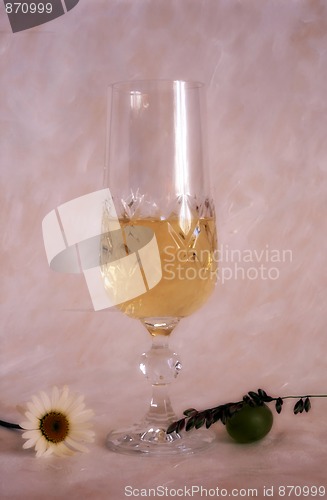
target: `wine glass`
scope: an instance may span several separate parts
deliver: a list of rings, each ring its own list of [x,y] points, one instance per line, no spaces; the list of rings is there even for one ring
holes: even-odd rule
[[[140,369],[152,384],[152,396],[148,411],[142,421],[128,429],[113,431],[107,437],[108,448],[117,452],[155,455],[167,455],[193,452],[209,445],[214,439],[213,431],[201,429],[188,433],[166,432],[170,423],[176,419],[166,390],[182,368],[179,358],[168,346],[169,337],[182,318],[191,314],[203,305],[215,287],[216,269],[215,251],[217,247],[214,206],[211,196],[205,145],[204,116],[205,103],[204,86],[196,82],[157,80],[145,80],[116,83],[111,88],[111,107],[107,143],[107,168],[105,184],[111,192],[120,226],[120,231],[109,231],[111,215],[104,209],[101,251],[101,267],[105,288],[123,313],[142,322],[152,338],[152,348],[141,356]],[[117,247],[121,253],[121,259],[113,261],[112,254],[118,255]],[[125,255],[128,265],[123,264]]]

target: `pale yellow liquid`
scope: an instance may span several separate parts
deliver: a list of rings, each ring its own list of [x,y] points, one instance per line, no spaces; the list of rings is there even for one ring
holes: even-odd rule
[[[126,221],[120,220],[121,227],[134,226],[142,226],[150,228],[155,234],[160,255],[162,277],[158,284],[144,293],[116,306],[128,316],[143,320],[150,317],[161,318],[173,317],[180,318],[190,315],[204,304],[214,288],[216,281],[217,263],[214,257],[214,252],[217,247],[215,221],[212,217],[189,221],[182,231],[178,217],[167,220],[162,220],[146,218]],[[110,285],[111,291],[115,283],[119,286],[118,280],[122,280],[121,274],[111,265],[102,265],[102,273]],[[124,279],[129,279],[126,275]]]

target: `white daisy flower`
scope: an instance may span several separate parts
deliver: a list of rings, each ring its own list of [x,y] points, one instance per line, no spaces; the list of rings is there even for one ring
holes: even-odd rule
[[[27,440],[23,446],[24,449],[35,447],[37,457],[46,456],[53,454],[61,456],[74,454],[76,451],[85,452],[90,450],[81,442],[87,442],[89,443],[94,441],[94,433],[91,429],[92,425],[89,421],[94,414],[92,410],[85,409],[84,399],[83,395],[78,397],[69,393],[69,389],[66,385],[61,391],[56,387],[53,388],[52,393],[50,398],[45,392],[39,392],[39,397],[33,395],[32,401],[27,403],[27,411],[24,413],[28,420],[21,423],[21,428],[27,431],[22,434],[23,438]]]

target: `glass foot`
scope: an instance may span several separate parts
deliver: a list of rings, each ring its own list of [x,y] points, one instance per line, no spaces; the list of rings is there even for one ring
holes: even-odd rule
[[[125,454],[133,454],[153,456],[168,456],[184,454],[192,454],[208,448],[215,440],[215,433],[210,429],[200,429],[187,432],[183,431],[181,434],[175,433],[167,434],[164,428],[147,427],[135,425],[129,429],[110,432],[107,437],[107,445],[110,450]]]
[[[140,369],[152,385],[152,395],[147,412],[142,419],[140,424],[135,425],[125,430],[112,431],[107,438],[107,445],[110,450],[121,453],[156,456],[168,456],[184,454],[191,454],[207,448],[215,441],[215,433],[210,429],[194,429],[188,432],[184,430],[180,433],[175,432],[167,435],[166,430],[172,422],[176,421],[177,417],[173,410],[167,390],[170,384],[178,375],[182,366],[178,355],[169,349],[168,344],[169,335],[161,334],[152,336],[152,345],[150,350],[141,356]],[[167,329],[172,328],[176,323],[174,318],[151,319],[147,318],[147,328],[151,323],[153,331],[157,328],[162,330],[164,324]]]

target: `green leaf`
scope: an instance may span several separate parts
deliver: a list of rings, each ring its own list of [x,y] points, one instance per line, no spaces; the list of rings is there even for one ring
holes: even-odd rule
[[[278,397],[280,398],[277,398],[275,406],[277,413],[280,414],[282,409],[283,403],[283,402],[282,398]]]
[[[273,401],[273,399],[270,395],[269,397],[266,392],[262,389],[258,389],[258,394],[263,402],[269,402]]]
[[[213,419],[213,423],[215,423],[220,420],[222,415],[222,411],[220,407],[216,408],[212,413]]]
[[[222,409],[221,416],[220,418],[222,423],[224,424],[222,425],[226,425],[226,424],[228,417],[227,411],[228,412],[227,408],[223,408],[225,409]]]
[[[244,406],[244,402],[242,401],[243,402],[233,403],[228,405],[227,408],[227,412],[229,417],[233,416],[236,413],[241,410]],[[248,404],[247,402],[246,404]]]
[[[206,428],[208,429],[213,423],[213,412],[211,411],[206,411],[205,414],[205,420]]]
[[[193,408],[190,408],[186,410],[182,413],[187,417],[191,417],[197,414],[198,412],[197,410]]]
[[[195,428],[197,429],[201,428],[204,424],[206,419],[205,416],[204,412],[200,413],[195,417]]]
[[[178,424],[176,430],[177,433],[179,433],[184,429],[185,425],[185,418],[180,420],[179,419]]]
[[[256,405],[261,405],[262,403],[262,399],[260,397],[257,393],[253,391],[249,391],[248,395],[253,401]]]
[[[304,402],[304,408],[305,412],[308,412],[311,408],[311,403],[309,397],[307,397]]]
[[[301,413],[303,412],[304,408],[304,403],[302,397],[300,400],[299,399],[295,405],[293,410],[294,414]]]
[[[166,432],[168,433],[166,434],[170,434],[176,431],[178,427],[179,423],[179,421],[175,422],[174,422],[170,424]]]
[[[187,431],[191,430],[195,425],[195,416],[191,417],[190,417],[186,424],[185,429]]]
[[[267,395],[267,393],[262,389],[258,389],[258,391],[257,391],[259,396],[262,398],[266,397]]]

